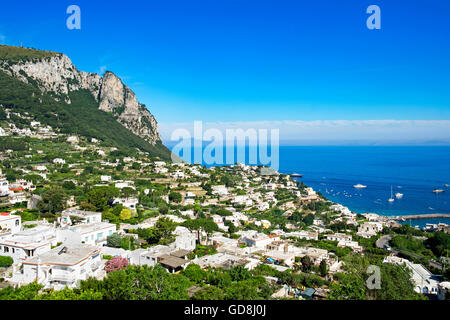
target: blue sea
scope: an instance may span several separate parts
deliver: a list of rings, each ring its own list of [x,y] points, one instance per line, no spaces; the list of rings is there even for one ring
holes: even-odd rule
[[[362,213],[370,212],[388,216],[436,213],[450,213],[450,188],[446,188],[443,184],[450,184],[450,147],[444,146],[280,146],[279,157],[279,172],[287,174],[296,173],[303,174],[303,178],[298,179],[321,193],[331,201],[343,204],[355,212]],[[412,225],[422,227],[427,223],[437,223],[441,222],[450,224],[450,219],[445,218],[425,219],[406,221]],[[387,202],[391,196],[391,185],[393,194],[402,193],[403,197],[391,203]],[[355,184],[367,185],[366,189],[354,189]],[[439,194],[431,192],[437,187],[446,191]]]

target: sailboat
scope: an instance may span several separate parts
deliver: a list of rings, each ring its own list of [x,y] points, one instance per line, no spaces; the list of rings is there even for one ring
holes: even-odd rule
[[[393,202],[396,200],[393,198],[393,194],[392,187],[391,185],[391,197],[387,200],[392,203]]]

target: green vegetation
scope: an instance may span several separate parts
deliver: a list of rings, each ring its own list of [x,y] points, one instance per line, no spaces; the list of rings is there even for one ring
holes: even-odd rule
[[[60,53],[38,50],[30,48],[13,47],[13,46],[0,45],[0,61],[6,61],[12,64],[19,63],[17,62],[36,61],[43,59],[61,55]]]
[[[11,257],[7,256],[0,256],[0,267],[6,268],[12,265],[13,263],[13,259]]]
[[[358,255],[350,255],[344,259],[346,273],[339,273],[335,275],[338,281],[331,284],[331,289],[330,293],[326,298],[330,300],[424,300],[426,297],[415,292],[413,283],[411,279],[411,272],[407,267],[390,264],[382,264],[382,257],[374,256],[363,257]],[[367,272],[369,265],[377,265],[380,269],[381,275],[381,289],[369,289],[366,284],[366,280],[372,275]]]
[[[103,111],[98,109],[98,104],[88,90],[84,90],[68,93],[72,103],[70,105],[65,103],[63,97],[56,97],[61,100],[57,102],[53,96],[41,92],[35,83],[25,83],[0,71],[0,103],[4,105],[7,109],[13,109],[16,111],[28,112],[37,121],[56,129],[59,129],[61,133],[81,135],[88,138],[95,138],[101,141],[107,146],[116,146],[125,150],[132,151],[136,148],[148,152],[153,156],[157,156],[163,159],[170,160],[170,151],[158,141],[154,146],[134,134],[115,120],[113,116]]]

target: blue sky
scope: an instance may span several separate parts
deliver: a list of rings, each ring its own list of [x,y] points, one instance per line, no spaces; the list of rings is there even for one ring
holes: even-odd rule
[[[131,88],[162,124],[189,122],[196,120],[224,122],[346,120],[450,120],[450,114],[450,2],[446,0],[412,1],[389,0],[301,1],[228,0],[90,1],[73,0],[40,2],[4,2],[0,10],[0,43],[30,47],[66,53],[80,70],[93,72],[114,71]],[[73,3],[81,7],[82,30],[67,30],[66,25],[66,8]],[[376,3],[381,9],[381,30],[369,30],[366,26],[366,7]]]

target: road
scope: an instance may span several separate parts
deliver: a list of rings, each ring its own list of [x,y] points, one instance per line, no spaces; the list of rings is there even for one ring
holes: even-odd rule
[[[381,249],[385,249],[385,245],[392,239],[392,235],[387,235],[380,237],[376,242],[376,246]],[[413,257],[417,259],[422,259],[424,258],[416,254],[406,251],[401,251],[391,248],[391,252],[396,255],[399,253],[403,253],[403,255],[405,255]],[[441,263],[431,260],[433,261],[429,261],[429,266],[442,270],[443,267]]]
[[[390,235],[386,235],[381,237],[376,241],[376,244],[377,248],[384,249],[385,249],[385,245],[392,239],[392,236]]]

